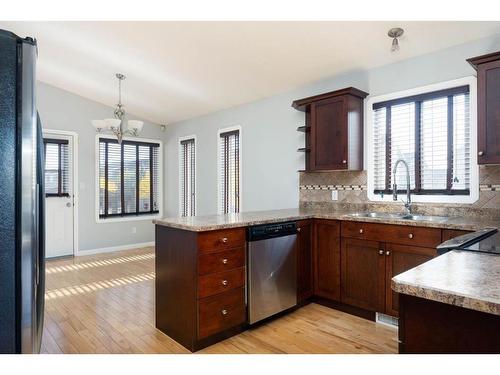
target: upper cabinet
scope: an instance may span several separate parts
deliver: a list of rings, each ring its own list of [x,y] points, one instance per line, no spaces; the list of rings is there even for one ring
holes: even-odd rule
[[[305,132],[305,147],[298,150],[306,152],[306,171],[331,170],[363,170],[363,100],[369,94],[355,88],[351,87],[294,101],[292,105],[295,109],[305,112],[305,125],[297,129]]]
[[[477,76],[478,128],[478,164],[500,164],[500,51],[468,59],[467,61],[477,70]]]

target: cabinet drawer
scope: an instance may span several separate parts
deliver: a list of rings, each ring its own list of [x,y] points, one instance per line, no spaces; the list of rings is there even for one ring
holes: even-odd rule
[[[199,258],[198,271],[199,275],[204,275],[224,271],[230,270],[241,267],[245,266],[245,248],[243,247],[215,253],[211,253],[200,255]]]
[[[199,300],[198,304],[199,312],[199,320],[198,337],[203,338],[230,328],[243,323],[246,321],[246,313],[244,288],[240,288],[211,297]]]
[[[428,228],[412,226],[394,225],[359,222],[343,221],[341,228],[341,233],[342,237],[372,240],[376,241],[428,247],[435,247],[441,243],[441,230],[436,228]]]
[[[235,229],[228,229],[204,232],[200,233],[198,236],[198,248],[200,253],[212,252],[231,248],[244,246],[246,241],[246,233],[244,228],[237,228]]]
[[[199,276],[198,295],[199,298],[203,298],[241,287],[245,285],[245,267],[240,267],[240,268],[228,271],[201,276]]]

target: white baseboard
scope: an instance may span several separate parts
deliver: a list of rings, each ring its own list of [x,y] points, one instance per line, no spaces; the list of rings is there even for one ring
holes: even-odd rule
[[[154,246],[156,242],[152,241],[150,242],[140,243],[125,245],[116,246],[103,248],[90,249],[86,250],[80,250],[77,254],[76,252],[75,256],[81,256],[92,255],[101,253],[121,251],[122,250],[130,250],[139,248],[146,247]]]

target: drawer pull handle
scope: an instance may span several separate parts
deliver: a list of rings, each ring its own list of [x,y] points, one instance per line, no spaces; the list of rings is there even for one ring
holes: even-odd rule
[[[227,243],[228,242],[228,238],[227,237],[223,237],[221,240],[222,243]]]
[[[384,250],[380,249],[379,252],[380,255],[383,255],[384,254]]]
[[[411,233],[407,236],[411,239],[413,239],[414,235]]]
[[[359,229],[359,233],[362,234],[363,234],[364,230],[363,229]]]
[[[229,313],[228,312],[226,309],[223,309],[221,312],[222,315],[225,316]]]
[[[229,263],[228,262],[228,259],[224,258],[223,260],[222,258],[222,263],[225,264]]]
[[[484,152],[483,151],[479,151],[478,154],[479,156],[483,156],[484,154]]]
[[[386,251],[386,256],[389,256],[390,255],[390,251]]]
[[[228,281],[226,280],[222,280],[222,285],[227,286],[228,285]]]

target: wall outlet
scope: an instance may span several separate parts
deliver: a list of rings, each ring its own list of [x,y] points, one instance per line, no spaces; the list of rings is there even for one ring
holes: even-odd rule
[[[137,233],[137,231],[136,227],[132,227],[132,233],[135,234]]]
[[[331,193],[331,197],[332,201],[338,201],[338,191],[336,190],[332,190]]]

